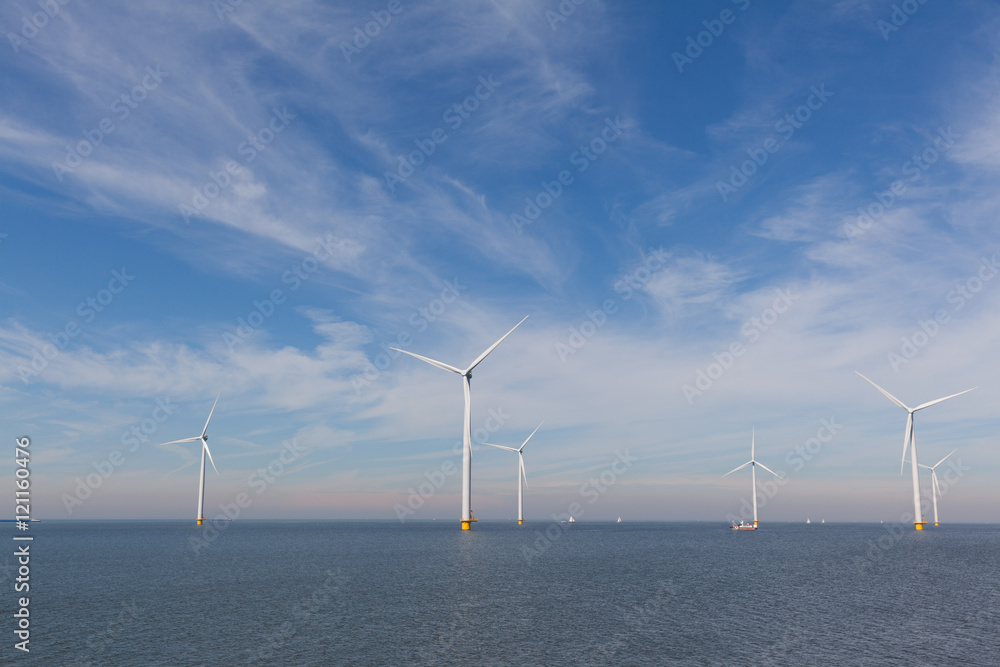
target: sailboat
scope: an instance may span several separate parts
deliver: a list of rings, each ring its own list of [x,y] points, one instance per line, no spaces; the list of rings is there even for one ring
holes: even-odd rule
[[[575,520],[571,515],[568,521],[570,523],[574,523],[575,521]]]
[[[809,524],[811,523],[810,519],[807,517],[806,523]]]
[[[621,517],[619,516],[616,523],[621,523],[622,521]]]

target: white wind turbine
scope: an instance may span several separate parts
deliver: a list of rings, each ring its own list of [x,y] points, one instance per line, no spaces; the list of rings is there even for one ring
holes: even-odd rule
[[[939,461],[933,466],[927,466],[923,464],[919,464],[920,467],[927,469],[931,471],[932,487],[932,498],[934,521],[935,526],[939,526],[937,502],[938,497],[942,497],[939,482],[936,473],[936,468],[958,450],[955,449]]]
[[[914,520],[916,530],[923,530],[924,524],[920,505],[917,450],[915,441],[914,422],[914,413],[920,410],[973,390],[977,387],[922,404],[914,408],[910,408],[872,381],[860,373],[856,373],[871,384],[893,402],[907,411],[908,415],[901,459],[901,476],[906,458],[907,448],[910,447],[910,456],[913,488]]]
[[[480,363],[529,316],[527,316],[479,356],[470,366],[463,370],[450,365],[397,348],[390,348],[409,355],[445,370],[461,375],[463,379],[465,406],[463,422],[463,469],[462,492],[461,526],[463,530],[469,530],[472,522],[477,521],[472,513],[471,506],[471,460],[472,456],[471,441],[471,392],[470,381],[473,369]]]
[[[752,486],[753,508],[753,526],[757,527],[758,523],[757,502],[756,471],[756,467],[759,466],[776,477],[782,480],[782,477],[768,468],[763,464],[755,460],[755,429],[752,430],[751,460],[743,464],[722,476],[724,477],[749,465],[752,471]]]
[[[487,443],[483,443],[489,446],[517,453],[518,457],[518,472],[517,476],[518,482],[518,524],[520,525],[524,523],[523,502],[523,487],[527,487],[527,482],[525,469],[523,461],[523,450],[525,446],[542,424],[540,423],[538,427],[527,437],[520,447],[516,449],[511,447]]]
[[[207,432],[208,426],[217,403],[221,392],[217,397],[202,432],[200,436],[194,437],[163,443],[159,446],[189,442],[200,441],[202,444],[199,489],[198,502],[197,525],[201,525],[205,519],[203,510],[204,504],[205,480],[205,458],[207,454],[210,461],[217,474],[219,474],[207,444],[208,439]]]

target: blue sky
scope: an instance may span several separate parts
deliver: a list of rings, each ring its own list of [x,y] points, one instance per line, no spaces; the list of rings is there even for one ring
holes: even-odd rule
[[[996,56],[1000,12],[987,3],[797,2],[625,3],[492,2],[358,3],[8,3],[1,9],[0,196],[0,398],[7,437],[32,436],[35,515],[45,518],[186,518],[195,512],[197,449],[154,445],[198,434],[217,393],[222,394],[208,435],[220,476],[207,479],[206,514],[250,489],[248,517],[391,518],[421,484],[460,460],[461,380],[387,348],[394,345],[462,367],[526,315],[531,316],[475,371],[472,425],[498,444],[517,445],[544,419],[526,451],[528,518],[542,519],[584,499],[585,519],[724,520],[749,495],[749,475],[719,476],[747,459],[752,428],[760,460],[789,480],[768,497],[761,516],[776,520],[897,520],[909,507],[910,481],[898,471],[905,414],[854,373],[859,370],[910,405],[978,386],[978,390],[916,415],[919,460],[928,464],[959,448],[940,513],[949,521],[996,521],[999,287],[995,217],[1000,145]],[[515,516],[515,456],[476,448],[472,508],[484,520]],[[452,474],[409,519],[458,519],[460,475]],[[592,485],[626,449],[636,461],[590,504]],[[284,473],[260,488],[253,473],[270,465]],[[135,427],[146,440],[133,448],[122,442]]]

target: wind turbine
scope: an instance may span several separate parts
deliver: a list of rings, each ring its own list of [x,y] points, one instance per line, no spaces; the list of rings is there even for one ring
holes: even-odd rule
[[[518,482],[518,524],[522,525],[524,521],[523,504],[523,487],[527,485],[526,473],[523,461],[523,450],[525,446],[542,424],[540,423],[538,427],[529,435],[518,449],[506,446],[484,443],[489,446],[517,453],[518,457],[518,472],[517,476]]]
[[[472,513],[471,506],[471,460],[472,456],[471,441],[471,390],[470,381],[473,369],[480,363],[529,316],[527,316],[485,351],[469,366],[464,371],[450,365],[397,348],[392,349],[419,359],[439,368],[455,373],[463,377],[465,404],[463,423],[463,470],[461,524],[462,530],[471,530],[471,522],[477,521]]]
[[[221,395],[221,391],[216,399],[202,432],[200,436],[194,437],[163,443],[159,446],[189,442],[201,441],[202,445],[201,457],[197,520],[197,524],[201,525],[205,519],[203,510],[204,504],[205,478],[205,458],[207,454],[210,461],[217,474],[219,474],[207,444],[208,439],[207,432],[208,426],[217,403]]]
[[[782,477],[768,468],[763,464],[755,460],[755,428],[752,432],[751,457],[750,461],[745,463],[725,474],[724,477],[749,465],[752,471],[752,485],[753,507],[753,526],[756,528],[758,524],[757,501],[756,472],[756,467],[759,466],[782,480]]]
[[[936,468],[958,450],[955,449],[939,461],[933,466],[927,466],[923,464],[919,464],[920,467],[931,471],[932,485],[932,499],[934,519],[934,525],[939,526],[938,516],[937,501],[938,497],[943,497],[940,488],[939,482],[936,473]]]
[[[907,449],[909,445],[911,452],[910,457],[912,476],[914,511],[914,521],[916,530],[923,530],[924,524],[920,505],[917,450],[915,442],[914,421],[914,413],[920,410],[973,390],[977,387],[925,403],[913,408],[907,406],[871,380],[858,372],[856,373],[871,384],[893,402],[907,411],[908,415],[901,459],[901,476],[906,458]]]

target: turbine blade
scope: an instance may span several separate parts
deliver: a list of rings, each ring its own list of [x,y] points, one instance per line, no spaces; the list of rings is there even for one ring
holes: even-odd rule
[[[755,462],[751,461],[748,461],[742,465],[736,468],[735,468],[724,475],[721,477],[724,477],[745,467]]]
[[[217,396],[205,425],[203,431],[201,435],[202,439],[204,437],[207,431],[208,426],[220,396],[221,396],[221,391]]]
[[[481,443],[484,445],[493,447],[505,450],[515,452],[520,451],[511,447],[498,445],[489,443]]]
[[[464,372],[460,372],[460,374],[467,374],[470,372],[483,360],[507,337],[524,321],[529,317],[525,316],[522,320],[478,357]]]
[[[202,440],[199,436],[190,438],[179,440],[163,443],[156,446],[162,446],[166,445],[197,441]]]
[[[940,465],[953,454],[957,451],[957,448],[944,457],[933,466],[930,468],[933,470]]]
[[[521,452],[527,443],[531,438],[537,431],[544,422],[543,422],[539,424],[539,425],[525,440],[522,444],[516,451]]]
[[[397,348],[390,348],[421,360],[435,366],[455,373],[461,375],[465,374],[460,370],[447,364],[404,350]]]
[[[210,461],[218,476],[219,472],[216,467],[209,448],[207,444],[207,440],[202,439],[203,446],[205,451],[208,455]]]
[[[920,410],[924,408],[928,407],[971,391],[979,387],[975,387],[970,389],[948,396],[931,401],[923,404],[915,408],[914,407],[914,411]]]
[[[780,479],[784,479],[781,476],[768,468],[763,464],[759,462],[755,462],[755,464],[761,467],[765,470],[769,472],[774,475]]]
[[[907,406],[871,380],[863,375],[856,371],[856,373],[871,384],[883,394],[900,407],[901,407],[909,411],[909,407]]]
[[[902,453],[900,475],[903,475],[903,467],[905,462],[907,449],[911,439],[913,431],[913,413],[908,411],[908,416],[906,428],[904,436],[903,452]]]

